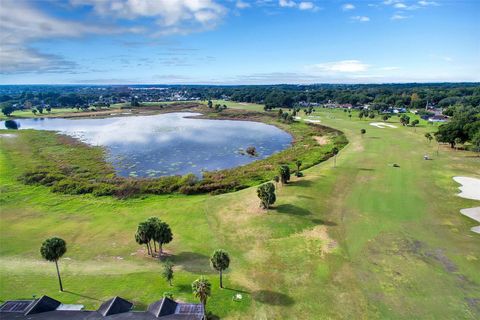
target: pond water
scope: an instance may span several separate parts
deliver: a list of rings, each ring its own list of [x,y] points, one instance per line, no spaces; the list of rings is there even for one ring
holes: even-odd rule
[[[192,173],[200,177],[203,171],[210,171],[229,168],[247,164],[256,160],[265,158],[290,146],[293,138],[286,132],[274,126],[258,122],[223,120],[211,120],[195,118],[199,113],[171,113],[162,115],[119,117],[92,119],[36,118],[14,120],[19,129],[53,130],[76,138],[91,145],[105,147],[108,162],[112,163],[119,175],[137,177],[154,177],[172,175],[180,175]],[[250,146],[256,147],[257,156],[251,156],[244,152]],[[11,123],[0,122],[1,128],[11,127]]]

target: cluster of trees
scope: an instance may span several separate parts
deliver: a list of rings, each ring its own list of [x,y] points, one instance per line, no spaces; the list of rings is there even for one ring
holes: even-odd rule
[[[450,117],[449,122],[442,124],[434,135],[438,142],[449,143],[452,148],[459,144],[462,144],[467,142],[471,143],[476,151],[480,151],[480,106],[475,107],[458,105],[448,109],[446,112]]]
[[[163,253],[163,245],[167,244],[173,240],[173,235],[170,226],[156,217],[150,217],[145,221],[141,222],[138,226],[135,235],[135,239],[138,244],[142,245],[146,245],[148,255],[154,256],[157,251],[157,243],[159,248],[159,252],[158,257],[161,258]],[[152,241],[153,243],[153,249],[152,246]]]
[[[460,104],[476,106],[480,105],[480,85],[473,83],[446,83],[442,84],[398,84],[338,85],[329,84],[309,85],[281,85],[259,86],[233,86],[203,87],[202,95],[217,99],[227,96],[234,101],[242,102],[263,103],[269,108],[282,107],[291,108],[299,102],[318,103],[326,103],[331,100],[340,103],[349,103],[353,105],[374,104],[379,108],[387,106],[417,108],[424,108],[428,102],[443,107],[447,107],[451,105]]]
[[[45,240],[40,247],[40,253],[45,260],[55,263],[60,291],[64,291],[58,264],[58,260],[66,253],[67,249],[66,241],[58,237],[53,237]],[[221,249],[217,249],[212,254],[210,258],[211,267],[219,273],[220,283],[220,288],[223,288],[223,272],[229,268],[230,262],[230,257],[227,251]],[[204,306],[205,310],[207,300],[211,295],[211,282],[206,278],[202,276],[201,277],[192,282],[192,292],[200,301]],[[168,260],[163,263],[162,277],[172,286],[172,283],[174,276],[173,264]],[[151,224],[154,228],[162,223],[157,217],[152,217],[141,223]],[[161,242],[157,240],[152,240],[158,242],[161,247]],[[167,293],[170,298],[173,298],[171,294]],[[137,233],[144,232],[137,230]],[[171,231],[170,234],[170,239],[168,243],[171,239]],[[138,229],[141,229],[140,224]],[[168,230],[170,229],[167,224]]]
[[[208,104],[207,102],[208,108],[213,109],[217,112],[220,112],[228,108],[226,104],[218,104],[213,105],[213,102],[210,100],[208,100]]]
[[[285,112],[281,109],[279,109],[277,114],[278,120],[289,124],[293,122],[294,120],[294,116],[296,115],[296,111],[294,110],[291,115],[287,112]]]
[[[211,267],[219,273],[219,278],[220,288],[223,288],[223,272],[229,268],[230,262],[230,257],[227,251],[220,249],[216,249],[212,254],[210,258],[210,263]],[[191,285],[193,294],[197,297],[204,306],[204,310],[206,310],[206,304],[209,297],[211,296],[212,286],[209,280],[203,276],[193,281]],[[173,264],[168,260],[163,263],[162,277],[168,282],[170,286],[174,286],[172,283],[174,276]],[[163,296],[167,296],[172,299],[174,295],[169,292],[165,292]]]

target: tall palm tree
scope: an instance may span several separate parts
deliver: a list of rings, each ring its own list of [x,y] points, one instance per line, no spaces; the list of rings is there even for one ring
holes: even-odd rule
[[[40,250],[42,257],[46,260],[51,262],[55,262],[57,274],[59,282],[60,289],[63,293],[63,287],[59,270],[58,264],[58,260],[64,255],[67,250],[66,243],[63,239],[57,237],[53,237],[45,240],[42,244]]]
[[[204,309],[204,313],[206,316],[206,306],[207,300],[211,295],[211,284],[208,279],[207,279],[203,276],[196,280],[192,283],[192,290],[195,297],[199,298],[200,301],[203,305]]]
[[[334,156],[334,167],[336,167],[336,159],[339,152],[339,149],[336,147],[335,146],[332,150],[332,152]]]
[[[227,269],[229,266],[230,260],[229,256],[227,252],[221,249],[216,249],[213,253],[210,259],[212,267],[219,272],[220,280],[220,288],[223,288],[223,271]]]

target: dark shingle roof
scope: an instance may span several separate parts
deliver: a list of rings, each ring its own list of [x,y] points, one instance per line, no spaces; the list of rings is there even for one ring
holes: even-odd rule
[[[160,300],[153,303],[149,305],[148,310],[151,314],[157,317],[168,315],[175,313],[176,308],[178,304],[174,301],[168,298],[164,298]]]
[[[61,303],[58,301],[54,299],[44,295],[28,307],[29,308],[25,311],[25,315],[27,315],[45,312],[52,311],[56,310],[56,309]]]
[[[131,310],[133,306],[133,304],[126,300],[120,297],[117,296],[103,303],[97,311],[98,312],[104,316],[127,312]]]
[[[56,310],[62,304],[58,301],[47,296],[43,296],[39,299],[26,301],[27,300],[8,301],[0,306],[0,320],[9,320],[70,320],[155,320],[159,319],[172,320],[203,320],[203,305],[199,304],[178,303],[168,298],[164,298],[151,304],[147,311],[131,311],[133,304],[119,297],[115,297],[103,303],[97,311],[76,311]],[[14,305],[21,302],[22,307]],[[24,307],[28,302],[28,307]]]

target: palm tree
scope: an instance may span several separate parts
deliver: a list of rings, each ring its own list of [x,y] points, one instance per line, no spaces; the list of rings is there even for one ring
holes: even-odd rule
[[[138,226],[135,235],[135,239],[137,243],[141,245],[144,244],[146,245],[148,255],[152,254],[150,248],[149,244],[150,240],[148,233],[148,227],[146,222],[141,222]]]
[[[207,279],[203,276],[196,280],[192,283],[192,290],[195,297],[199,298],[200,302],[203,304],[204,310],[204,315],[206,315],[206,305],[208,297],[211,296],[211,284],[208,279]]]
[[[66,243],[63,239],[57,237],[53,237],[45,240],[42,244],[40,250],[42,257],[46,260],[51,262],[55,262],[60,289],[63,293],[63,287],[59,270],[58,264],[58,260],[64,255],[67,250]]]
[[[210,259],[212,267],[216,270],[219,271],[220,281],[220,288],[223,288],[223,283],[222,272],[228,268],[229,266],[230,260],[229,256],[227,252],[221,249],[216,249],[213,253]]]
[[[173,265],[170,261],[166,261],[163,266],[162,276],[164,277],[167,282],[168,280],[169,285],[172,286],[172,281],[174,277],[173,266]]]
[[[334,156],[334,167],[336,167],[336,161],[337,155],[339,151],[340,150],[336,147],[334,147],[333,149],[332,147],[332,152]]]
[[[300,160],[296,160],[295,164],[296,164],[297,169],[296,174],[297,177],[300,177],[300,168],[302,164],[302,161]]]

